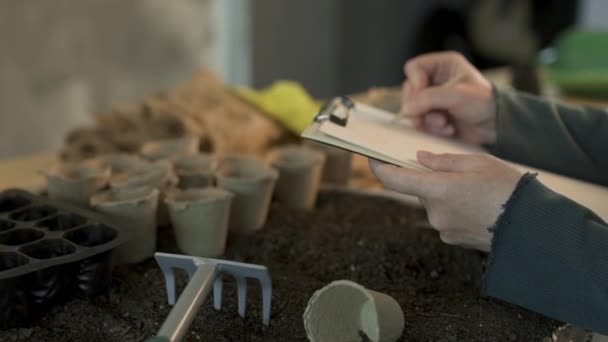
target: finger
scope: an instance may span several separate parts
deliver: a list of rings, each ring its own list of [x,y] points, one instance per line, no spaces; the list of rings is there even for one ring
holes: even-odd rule
[[[450,137],[455,135],[455,128],[452,124],[448,123],[442,126],[440,121],[438,126],[434,124],[426,122],[426,116],[427,115],[423,116],[411,117],[411,121],[413,126],[416,130],[422,131],[437,135],[443,136]],[[445,116],[445,113],[436,113],[436,114]],[[428,116],[435,112],[431,112]]]
[[[439,127],[432,126],[430,127],[427,125],[425,126],[424,131],[437,135],[447,137],[451,137],[455,135],[455,128],[452,124],[447,124],[447,125]]]
[[[414,195],[422,198],[430,189],[426,187],[433,185],[427,180],[432,174],[428,172],[394,166],[371,159],[369,164],[372,171],[383,184],[386,188],[403,193]]]
[[[466,101],[466,96],[456,87],[447,87],[433,87],[425,89],[412,96],[408,102],[403,104],[403,110],[409,113],[410,116],[418,116],[426,114],[433,111],[441,111],[454,112],[463,101]]]
[[[426,131],[424,124],[423,117],[412,117],[411,120],[414,127],[415,128],[418,130],[422,131]]]
[[[411,85],[408,81],[404,81],[402,89],[402,93],[401,106],[399,114],[401,116],[408,116],[408,114],[405,109],[406,109],[403,105],[403,104],[408,102],[411,97]]]
[[[430,76],[427,72],[426,66],[423,60],[416,58],[406,63],[404,67],[404,71],[408,81],[411,85],[412,89],[414,93],[425,88],[429,85],[429,80]]]
[[[411,82],[408,82],[406,79],[403,84],[403,97],[404,99],[408,99],[411,95],[412,85],[411,87]]]
[[[438,128],[442,128],[446,126],[448,123],[447,115],[445,113],[439,112],[431,112],[425,115],[424,116],[424,122],[426,127]]]
[[[415,91],[420,90],[435,84],[435,81],[439,81],[439,85],[442,82],[449,81],[449,73],[443,77],[438,77],[445,73],[445,69],[461,63],[464,58],[461,54],[449,51],[447,52],[438,52],[421,55],[409,60],[404,66],[404,71],[408,79],[412,80]],[[447,78],[443,80],[442,78]]]
[[[411,85],[414,92],[417,92],[424,89],[429,86],[429,76],[424,69],[418,68],[412,68],[411,66],[407,72],[407,78]]]
[[[447,172],[461,172],[474,170],[478,168],[482,162],[480,156],[475,154],[453,154],[449,153],[441,154],[436,154],[426,151],[418,151],[417,156],[419,162],[424,166],[434,171]]]
[[[444,112],[431,112],[423,116],[424,120],[424,130],[430,133],[442,136],[453,136],[455,133],[455,128],[449,121],[447,114]]]

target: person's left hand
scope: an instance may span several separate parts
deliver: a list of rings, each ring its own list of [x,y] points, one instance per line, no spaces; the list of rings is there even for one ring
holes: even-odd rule
[[[430,224],[439,231],[441,239],[446,243],[459,245],[484,251],[490,251],[492,233],[488,230],[494,225],[522,175],[519,171],[499,159],[487,154],[435,154],[420,150],[417,155],[419,163],[434,171],[430,172],[398,167],[376,161],[370,159],[370,167],[386,188],[419,197],[426,210]]]

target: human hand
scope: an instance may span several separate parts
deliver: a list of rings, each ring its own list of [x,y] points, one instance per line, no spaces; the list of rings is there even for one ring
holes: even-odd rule
[[[472,65],[460,54],[453,52],[442,52],[422,55],[410,60],[405,64],[404,69],[407,79],[403,84],[402,95],[402,107],[400,115],[410,117],[415,127],[419,130],[442,136],[452,136],[473,144],[493,144],[496,140],[496,109],[491,83]]]
[[[370,159],[370,167],[386,188],[408,194],[418,196],[426,211],[430,224],[439,231],[441,239],[446,243],[459,245],[484,251],[489,251],[491,247],[491,233],[489,229],[494,225],[522,175],[519,171],[493,156],[484,154],[435,154],[420,150],[417,155],[419,163],[434,171],[431,172],[397,167]]]

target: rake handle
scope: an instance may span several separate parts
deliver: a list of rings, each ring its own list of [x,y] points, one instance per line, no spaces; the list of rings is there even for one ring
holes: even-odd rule
[[[147,341],[177,342],[182,340],[200,307],[213,287],[213,282],[218,272],[216,264],[201,264],[193,274],[185,289],[184,289],[177,302],[167,317],[160,329],[157,336]]]

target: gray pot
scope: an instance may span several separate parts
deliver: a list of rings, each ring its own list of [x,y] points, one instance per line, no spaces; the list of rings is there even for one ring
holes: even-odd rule
[[[197,154],[199,155],[184,156],[174,159],[174,168],[179,181],[178,182],[178,186],[180,189],[197,188],[205,187],[213,185],[214,181],[214,174],[218,165],[217,160],[215,157],[209,154]]]
[[[164,195],[167,190],[173,187],[177,184],[177,178],[169,161],[164,160],[160,160],[128,172],[121,174],[111,178],[110,183],[111,187],[115,189],[135,188],[144,187],[156,188],[160,191],[159,198],[159,203],[157,212],[158,217],[157,222],[160,225],[167,225],[169,222],[168,210],[164,201]]]
[[[42,171],[46,178],[47,190],[50,198],[59,200],[70,203],[83,208],[89,208],[89,200],[92,195],[107,185],[110,175],[110,168],[101,168],[93,167],[82,163],[80,164],[59,164],[52,167],[47,171]]]
[[[280,175],[276,185],[275,196],[277,200],[295,208],[309,210],[314,208],[316,201],[320,185],[325,157],[323,153],[315,150],[294,145],[290,145],[270,151],[269,160],[272,166],[278,170]]]
[[[259,159],[254,157],[243,155],[233,155],[225,157],[221,160],[217,175],[217,180],[218,186],[232,192],[235,196],[233,201],[230,219],[230,230],[235,232],[246,233],[252,232],[261,228],[265,223],[267,219],[273,192],[278,176],[278,171],[267,166]]]
[[[223,189],[207,187],[209,188],[188,189],[183,191],[176,189],[169,191],[165,200],[168,207],[178,246],[183,253],[194,256],[216,258],[224,253],[228,231],[228,226],[231,203],[234,195]]]
[[[313,342],[334,341],[357,341],[361,340],[360,332],[364,332],[370,341],[379,342],[393,342],[399,339],[404,329],[404,314],[398,302],[388,295],[368,289],[354,282],[347,280],[339,280],[331,283],[314,293],[310,299],[303,315],[304,325],[308,339]]]
[[[199,150],[200,137],[188,136],[183,138],[160,140],[150,141],[143,144],[140,150],[140,153],[145,159],[153,161],[168,159],[173,159],[180,156],[197,154]]]
[[[99,168],[101,169],[110,168],[112,176],[114,176],[135,170],[136,169],[146,165],[148,163],[135,155],[123,153],[113,153],[100,156],[86,161],[85,163],[90,166]]]
[[[172,164],[168,161],[164,160],[160,160],[152,163],[146,163],[127,172],[113,176],[110,180],[110,186],[113,188],[124,188],[128,187],[137,188],[143,186],[154,187],[160,189],[173,186],[177,183],[177,178],[173,170]]]
[[[304,141],[305,146],[306,146],[319,151],[325,154],[326,158],[325,164],[323,170],[322,183],[325,184],[344,185],[348,185],[351,176],[352,168],[351,164],[352,162],[352,153],[348,151],[325,144],[312,141]]]
[[[157,212],[159,193],[158,189],[147,187],[130,187],[126,188],[109,190],[98,194],[91,198],[91,204],[94,209],[108,216],[116,226],[121,226],[131,232],[131,239],[127,242],[117,248],[115,257],[118,263],[138,263],[153,256],[156,249],[157,225]]]

